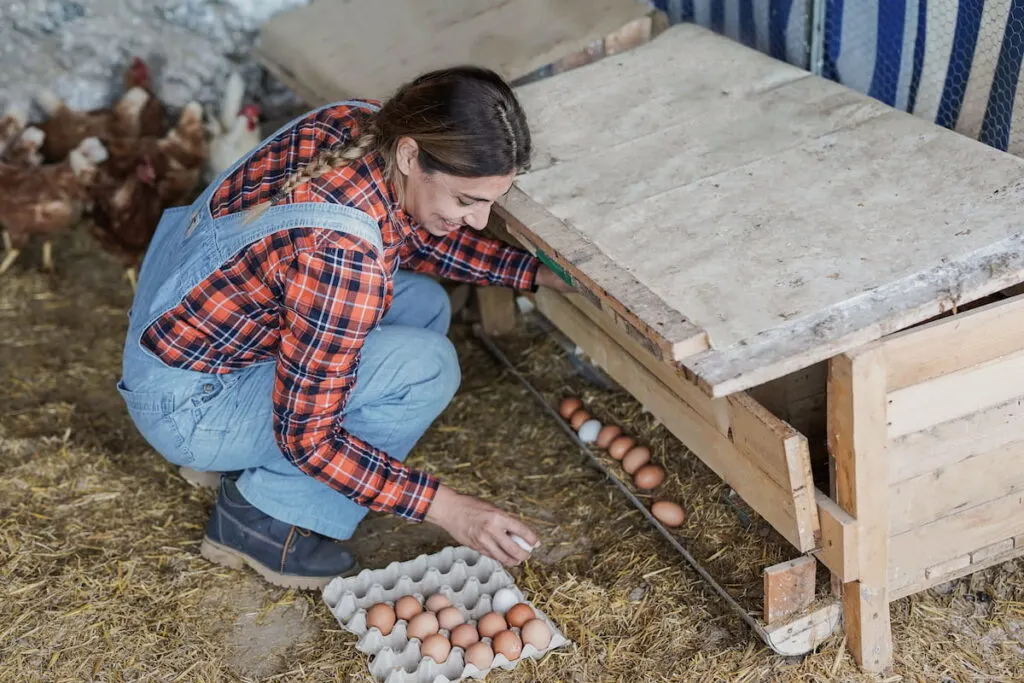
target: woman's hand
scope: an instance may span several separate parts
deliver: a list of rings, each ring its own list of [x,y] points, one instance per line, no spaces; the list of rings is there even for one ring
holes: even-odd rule
[[[539,286],[544,286],[563,293],[574,292],[575,288],[567,283],[546,265],[541,264],[539,267],[535,277],[535,283]]]
[[[519,536],[531,546],[537,543],[538,537],[528,526],[489,503],[471,496],[460,494],[445,485],[441,485],[426,515],[426,520],[444,529],[458,542],[494,559],[507,566],[514,566],[527,559],[530,554],[513,540],[511,533]]]

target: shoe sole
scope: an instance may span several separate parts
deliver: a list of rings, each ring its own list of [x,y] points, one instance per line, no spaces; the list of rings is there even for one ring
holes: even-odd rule
[[[200,488],[215,489],[219,487],[222,475],[220,472],[204,471],[200,471],[185,467],[179,467],[178,472],[181,477],[192,486]]]
[[[327,586],[335,577],[307,577],[291,575],[276,572],[256,561],[247,555],[227,546],[215,542],[205,536],[200,546],[200,554],[209,561],[233,569],[242,569],[247,566],[255,571],[264,579],[275,586],[308,590],[320,590]],[[351,570],[337,576],[346,577],[356,574],[360,569],[357,564]]]

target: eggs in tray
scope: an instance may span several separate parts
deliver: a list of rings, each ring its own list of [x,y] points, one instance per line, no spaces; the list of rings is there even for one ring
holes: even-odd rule
[[[566,397],[559,403],[558,413],[576,430],[580,441],[606,450],[609,456],[620,463],[624,472],[632,476],[634,487],[642,492],[653,491],[665,481],[665,469],[651,462],[651,451],[645,446],[636,444],[636,440],[622,433],[620,426],[604,425],[587,411],[578,397]],[[653,516],[665,526],[678,527],[684,522],[685,514],[682,507],[671,501],[660,499],[654,501],[650,509]]]
[[[342,627],[358,636],[357,649],[372,656],[369,667],[374,679],[385,683],[439,682],[483,677],[493,667],[512,669],[522,658],[539,658],[552,649],[569,644],[552,622],[516,589],[513,579],[500,564],[466,547],[449,547],[437,554],[421,556],[409,562],[394,563],[381,570],[365,570],[355,577],[334,579],[324,590],[324,599]]]

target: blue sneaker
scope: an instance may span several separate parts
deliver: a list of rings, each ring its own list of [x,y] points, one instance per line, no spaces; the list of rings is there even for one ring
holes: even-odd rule
[[[262,512],[247,502],[237,488],[232,478],[224,477],[221,481],[217,500],[206,527],[206,533],[200,547],[201,556],[215,563],[235,569],[249,566],[269,582],[280,587],[307,589],[322,589],[336,576],[347,576],[357,573],[359,569],[353,555],[339,542],[306,529],[279,521]]]

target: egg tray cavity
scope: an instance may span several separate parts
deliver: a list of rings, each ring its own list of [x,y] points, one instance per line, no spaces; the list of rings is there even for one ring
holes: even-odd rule
[[[450,683],[468,678],[483,679],[492,668],[512,669],[521,660],[527,658],[539,659],[552,650],[570,643],[546,615],[529,602],[516,586],[512,577],[499,563],[465,546],[446,548],[432,555],[421,555],[410,561],[392,563],[383,569],[364,570],[354,577],[333,579],[323,591],[323,599],[341,626],[358,637],[356,648],[368,656],[371,675],[380,683]],[[497,590],[507,587],[513,590],[520,602],[526,602],[551,630],[552,639],[543,651],[525,643],[520,658],[512,662],[496,652],[491,667],[482,670],[464,661],[464,649],[453,646],[446,662],[441,665],[420,654],[420,639],[407,637],[407,621],[399,619],[386,637],[376,628],[366,628],[367,609],[380,602],[394,603],[404,595],[414,595],[423,603],[431,594],[440,593],[446,596],[468,622],[476,622],[491,610],[492,597]],[[441,633],[450,638],[446,628]],[[490,644],[490,637],[481,639]]]

